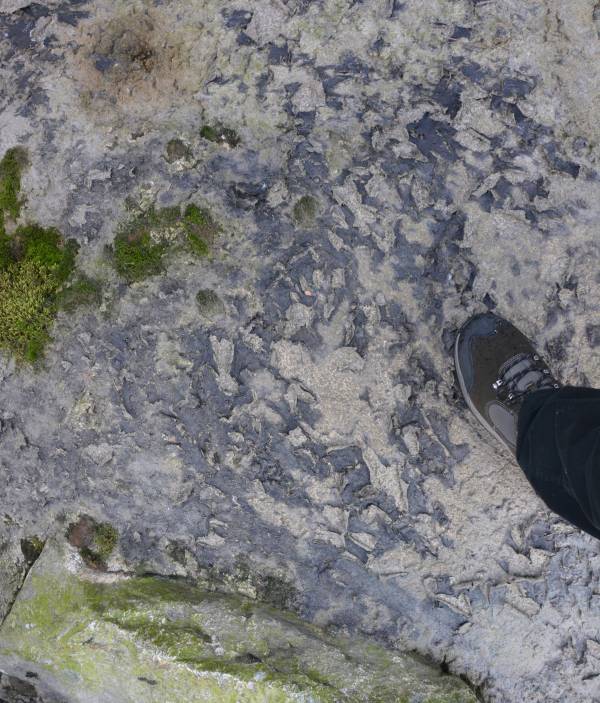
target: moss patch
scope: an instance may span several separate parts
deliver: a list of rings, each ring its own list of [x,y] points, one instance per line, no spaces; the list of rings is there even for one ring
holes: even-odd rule
[[[173,163],[179,160],[190,158],[192,154],[190,149],[181,139],[172,139],[167,143],[165,157],[168,163]]]
[[[49,338],[52,324],[59,308],[73,310],[78,303],[86,301],[92,302],[90,282],[82,279],[72,284],[69,292],[66,285],[74,270],[77,247],[73,240],[66,241],[57,229],[44,227],[32,223],[19,226],[10,234],[6,231],[6,219],[17,220],[20,214],[22,202],[20,198],[22,172],[27,164],[27,156],[24,149],[18,147],[8,150],[0,162],[0,348],[14,355],[17,359],[33,362],[40,357]]]
[[[114,261],[117,271],[129,282],[134,282],[159,273],[163,270],[163,258],[167,248],[166,239],[162,234],[164,230],[174,226],[180,216],[178,208],[165,208],[158,210],[152,209],[138,215],[121,227],[114,240]]]
[[[113,552],[118,542],[118,530],[108,522],[99,523],[89,515],[81,515],[77,522],[71,524],[67,531],[67,538],[71,545],[77,547],[84,562],[91,568],[98,570],[106,570],[106,562]]]
[[[153,242],[148,232],[140,231],[134,235],[126,236],[116,236],[114,248],[115,266],[119,274],[123,276],[128,282],[133,282],[161,272],[163,268],[162,262],[166,247],[162,244]]]
[[[6,152],[0,163],[0,229],[3,229],[4,217],[8,216],[15,221],[19,216],[22,202],[19,197],[21,188],[21,174],[27,162],[27,155],[25,150],[20,147],[14,147]]]
[[[94,540],[97,551],[100,557],[105,559],[109,557],[113,551],[118,541],[118,531],[109,523],[100,523],[95,527]]]
[[[59,296],[59,307],[67,312],[72,312],[77,308],[81,306],[96,306],[100,304],[102,299],[102,285],[99,280],[92,279],[84,275],[80,275],[73,281],[63,288]]]
[[[208,211],[193,204],[191,204],[186,207],[184,214],[184,225],[188,244],[192,252],[199,257],[204,257],[208,255],[210,250],[210,246],[214,241],[220,230],[220,228]]]
[[[161,273],[164,269],[164,259],[167,252],[176,250],[185,244],[194,255],[205,258],[210,252],[210,247],[221,229],[207,210],[194,204],[189,204],[182,213],[180,205],[156,210],[152,208],[135,216],[121,227],[116,235],[112,251],[115,268],[130,283]]]
[[[318,203],[316,199],[311,196],[307,195],[299,199],[294,206],[293,211],[293,219],[298,226],[304,227],[308,227],[312,225],[316,218],[318,210]]]
[[[39,358],[50,335],[50,329],[59,306],[59,293],[75,267],[76,244],[72,241],[66,242],[58,230],[31,224],[19,227],[10,238],[5,232],[0,232],[0,347],[21,359],[32,362]]]
[[[237,147],[242,142],[236,131],[230,128],[224,127],[222,124],[218,123],[214,125],[204,125],[200,131],[200,136],[206,140],[233,148]]]

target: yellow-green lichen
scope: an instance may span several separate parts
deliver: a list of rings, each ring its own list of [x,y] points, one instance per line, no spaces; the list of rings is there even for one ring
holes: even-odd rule
[[[290,614],[236,597],[204,592],[184,580],[151,577],[96,579],[87,570],[78,576],[68,553],[51,541],[37,561],[0,631],[0,656],[15,658],[42,679],[47,671],[68,699],[80,689],[97,699],[117,699],[123,703],[184,700],[188,703],[246,702],[381,703],[404,703],[417,699],[423,703],[475,703],[475,697],[460,680],[442,675],[432,667],[418,662],[414,657],[390,652],[357,638],[351,640],[335,638]],[[88,516],[71,527],[71,540],[79,541],[94,524]]]

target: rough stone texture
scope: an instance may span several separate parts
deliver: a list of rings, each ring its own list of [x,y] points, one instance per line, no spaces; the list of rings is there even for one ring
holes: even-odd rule
[[[52,540],[36,562],[0,631],[0,666],[15,673],[4,686],[47,700],[49,696],[74,703],[116,701],[123,703],[178,701],[205,703],[309,703],[365,702],[396,703],[476,703],[476,697],[466,684],[411,655],[395,654],[358,638],[337,639],[289,614],[235,597],[208,593],[182,580],[128,575],[107,575],[86,568],[73,547]]]
[[[59,319],[45,365],[36,374],[5,359],[0,373],[2,502],[11,571],[2,572],[3,592],[19,581],[19,559],[10,552],[22,537],[48,535],[64,517],[84,511],[119,527],[124,564],[163,574],[212,575],[244,582],[249,593],[293,607],[306,619],[431,655],[481,688],[485,700],[509,703],[600,701],[600,550],[598,544],[545,510],[509,456],[480,431],[457,396],[449,351],[456,328],[474,312],[495,307],[536,340],[563,381],[579,385],[600,379],[598,254],[600,13],[594,0],[427,0],[206,3],[80,1],[31,4],[0,15],[0,152],[18,143],[29,148],[31,165],[23,181],[28,200],[22,217],[57,226],[80,243],[79,265],[107,281],[102,308]],[[125,198],[159,206],[190,200],[208,205],[225,230],[210,260],[172,259],[165,275],[128,287],[116,278],[103,254],[125,212]],[[242,142],[234,149],[200,138],[200,127],[216,122],[236,130]],[[307,194],[317,200],[314,223],[294,218],[294,205]],[[199,291],[213,290],[219,313],[205,316],[195,300]],[[166,146],[175,138],[186,146],[177,160]]]

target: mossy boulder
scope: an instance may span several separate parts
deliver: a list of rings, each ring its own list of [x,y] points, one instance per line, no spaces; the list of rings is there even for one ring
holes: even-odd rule
[[[0,631],[0,669],[16,680],[25,680],[48,699],[92,703],[114,700],[121,703],[179,701],[194,703],[311,701],[317,703],[376,701],[383,703],[475,703],[475,695],[459,680],[412,656],[391,652],[363,640],[335,638],[285,612],[241,598],[202,591],[186,581],[153,577],[128,577],[87,569],[72,545],[51,539],[34,565]]]

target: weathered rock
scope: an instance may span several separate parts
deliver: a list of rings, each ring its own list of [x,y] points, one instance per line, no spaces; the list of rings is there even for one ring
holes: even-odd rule
[[[546,511],[510,458],[484,436],[457,397],[450,351],[456,330],[472,313],[494,308],[532,335],[564,382],[598,384],[599,254],[599,14],[595,0],[393,0],[252,0],[235,6],[220,1],[54,0],[0,13],[0,156],[19,143],[28,149],[29,167],[23,174],[21,220],[57,227],[79,243],[78,268],[103,283],[102,301],[58,318],[45,359],[35,370],[0,358],[0,608],[8,608],[26,570],[20,540],[52,535],[57,523],[82,513],[118,529],[125,570],[140,564],[147,572],[213,580],[300,612],[306,620],[424,653],[472,681],[493,703],[579,703],[599,698],[600,554],[597,543]],[[188,204],[209,208],[222,229],[208,257],[196,258],[184,247],[165,253],[163,273],[129,283],[115,272],[107,247],[134,213]],[[208,316],[195,297],[208,290],[219,309]],[[307,196],[316,207],[294,209]]]
[[[0,630],[0,692],[3,686],[8,700],[60,700],[70,703],[160,701],[265,701],[364,702],[377,700],[383,703],[475,703],[475,696],[463,683],[412,656],[388,652],[359,638],[335,638],[293,616],[244,599],[203,591],[182,580],[97,573],[86,569],[73,548],[52,540],[28,575],[24,586]]]
[[[28,0],[0,0],[0,13],[12,13],[27,6],[32,3]]]

